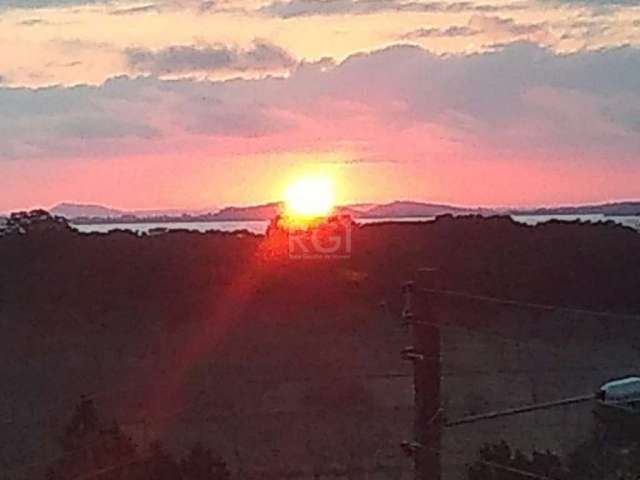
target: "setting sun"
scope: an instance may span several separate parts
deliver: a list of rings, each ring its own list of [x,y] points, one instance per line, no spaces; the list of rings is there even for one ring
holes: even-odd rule
[[[285,203],[285,215],[292,217],[316,217],[327,216],[332,212],[335,201],[335,194],[333,182],[328,178],[320,176],[312,176],[299,179],[287,187],[284,195]]]

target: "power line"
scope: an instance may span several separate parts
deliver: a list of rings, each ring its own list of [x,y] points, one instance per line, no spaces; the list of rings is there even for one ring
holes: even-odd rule
[[[548,310],[561,310],[596,316],[603,316],[615,318],[640,319],[639,316],[623,315],[606,312],[598,312],[561,306],[530,303],[479,295],[474,295],[462,292],[448,290],[426,289],[419,290],[430,293],[459,296],[470,299],[523,307]],[[548,408],[559,405],[566,405],[592,399],[594,395],[590,395],[561,401],[527,406],[502,412],[492,412],[465,418],[445,424],[445,426],[451,426],[510,415]],[[421,321],[414,321],[413,324],[429,325],[440,328],[448,328],[460,330],[470,333],[489,336],[513,343],[533,343],[486,332],[482,332],[472,329]],[[389,374],[357,375],[345,375],[336,377],[336,379],[363,378],[400,378],[409,377],[413,375],[401,373],[389,373]],[[267,381],[266,383],[295,383],[317,380],[311,376],[301,379],[279,379],[273,382]],[[541,346],[555,350],[557,349],[542,342]],[[265,383],[265,378],[253,381]],[[182,412],[175,412],[169,416],[177,415]],[[48,413],[55,409],[47,409]],[[91,396],[101,396],[99,393]],[[67,452],[63,457],[73,452]],[[536,476],[533,478],[548,478]],[[133,388],[124,390],[127,391],[135,389]]]
[[[535,404],[499,411],[490,412],[466,417],[451,421],[445,421],[444,427],[452,427],[465,424],[474,423],[480,421],[516,415],[530,412],[558,407],[571,405],[593,400],[597,397],[594,393],[555,401]]]
[[[475,295],[457,291],[421,288],[420,292],[453,296],[469,299],[535,309],[551,311],[560,310],[589,315],[640,320],[639,316],[613,314],[609,312],[597,312],[554,305],[550,305],[522,302],[480,295]],[[451,427],[530,412],[594,400],[596,394],[589,394],[560,400],[523,406],[506,410],[489,412],[482,414],[465,417],[450,421],[443,421],[442,427]],[[467,333],[478,334],[496,338],[520,346],[521,343],[529,344],[518,339],[505,337],[488,332],[483,332],[467,328],[420,320],[416,320],[412,310],[412,301],[413,283],[405,284],[405,305],[403,313],[403,318],[409,327],[424,325],[433,327],[439,333],[442,328],[449,328]],[[537,480],[555,480],[547,476],[498,463],[480,459],[476,461],[494,469],[499,469]],[[421,444],[422,440],[418,436],[418,441],[405,445],[412,453],[416,449],[425,448],[437,454],[438,459],[441,455],[441,450]],[[427,352],[415,352],[417,361],[423,361]],[[560,350],[541,342],[541,345],[553,350]],[[437,413],[441,412],[440,408]]]
[[[369,380],[413,378],[413,373],[395,372],[390,372],[386,373],[361,373],[342,375],[338,375],[320,378],[311,376],[307,377],[287,378],[263,377],[249,378],[244,383],[251,383],[272,385],[294,383],[303,383],[335,381],[355,379]],[[89,394],[83,395],[90,399],[108,398],[113,396],[145,389],[145,384],[115,389],[106,389]],[[70,407],[70,403],[78,400],[82,395],[75,397],[69,397],[61,400],[57,406],[38,410],[38,415],[42,416],[59,412],[66,410]],[[23,430],[47,423],[48,419],[40,419],[40,420],[9,427],[16,431]]]
[[[86,480],[98,477],[110,472],[116,470],[129,466],[140,463],[150,459],[152,457],[142,457],[144,458],[129,461],[103,468],[92,473],[73,477],[69,480]]]
[[[73,454],[88,450],[94,445],[104,441],[101,437],[91,441],[80,448],[66,451],[59,455],[44,462],[41,461],[23,464],[9,470],[14,473],[36,468],[40,467],[44,468],[51,463],[59,461]],[[328,380],[371,379],[386,379],[413,378],[413,374],[409,373],[395,372],[387,373],[370,373],[339,375],[331,376]],[[190,409],[196,409],[201,411],[208,407],[207,402],[199,405],[195,402],[185,407],[169,413],[162,414],[160,413],[156,414],[152,420],[167,419],[173,418],[183,414]],[[265,377],[246,380],[249,382],[274,384],[293,383],[304,383],[316,381],[318,379],[314,377],[301,377],[290,379],[277,380],[274,378],[265,382]],[[235,416],[242,415],[249,416],[256,413],[263,413],[266,415],[273,415],[273,412],[263,412],[260,410],[244,410],[235,412]],[[122,427],[145,423],[145,419],[131,422],[117,423]],[[214,416],[221,418],[229,418],[229,411],[217,414],[208,413],[207,418]],[[44,421],[23,425],[19,428],[26,429],[45,422]],[[99,394],[86,396],[90,399],[99,398],[103,396]],[[118,391],[123,392],[134,390],[134,388],[119,389]],[[44,410],[49,413],[58,410],[58,408]]]
[[[16,473],[31,469],[35,469],[39,467],[45,468],[51,464],[62,460],[71,455],[89,450],[94,446],[99,444],[105,441],[105,438],[99,436],[85,443],[82,447],[70,450],[65,450],[62,454],[50,459],[45,462],[39,461],[21,465],[9,470],[9,472]],[[132,422],[123,424],[119,423],[117,424],[121,427],[136,424],[143,423],[143,421],[139,422]],[[99,434],[106,433],[105,431],[100,431]]]
[[[538,347],[563,355],[567,354],[566,350],[559,347],[555,347],[544,342],[534,343],[534,340],[523,340],[505,336],[490,332],[477,330],[472,328],[427,321],[421,320],[412,320],[411,325],[423,325],[441,329],[446,329],[463,332],[467,334],[478,335],[487,337],[511,344],[516,344],[516,346],[524,345]],[[595,367],[595,370],[602,370],[602,367]]]
[[[640,315],[628,314],[622,314],[604,311],[597,311],[573,307],[550,304],[545,304],[519,301],[484,295],[474,294],[459,291],[443,289],[420,288],[419,291],[427,293],[438,294],[488,302],[522,307],[525,308],[543,310],[557,310],[584,315],[615,318],[633,320],[640,320]]]

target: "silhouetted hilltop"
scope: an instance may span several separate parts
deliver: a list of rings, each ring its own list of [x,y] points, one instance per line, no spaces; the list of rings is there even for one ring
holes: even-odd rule
[[[228,207],[221,210],[212,216],[212,220],[237,221],[241,221],[264,220],[273,218],[279,213],[282,207],[281,203],[270,203],[262,205],[243,207]]]
[[[184,209],[146,210],[126,211],[98,205],[87,205],[64,203],[57,205],[51,209],[52,213],[66,218],[78,224],[105,223],[186,222],[221,221],[256,221],[269,220],[282,210],[282,205],[279,201],[265,204],[248,206],[230,206],[217,211],[213,209],[188,210]],[[478,214],[487,216],[497,214],[530,215],[577,215],[598,214],[614,216],[640,215],[640,202],[634,201],[582,206],[563,206],[547,208],[514,209],[461,207],[443,204],[409,201],[396,201],[386,204],[357,204],[340,206],[336,209],[338,214],[348,214],[355,218],[406,218],[431,217],[448,214],[461,215]]]
[[[464,208],[447,205],[408,201],[396,201],[391,203],[382,205],[378,205],[365,211],[362,215],[367,218],[420,217],[427,217],[448,214],[453,214],[472,213],[478,211],[474,209]]]
[[[94,222],[98,223],[117,222],[137,222],[142,220],[146,220],[156,222],[160,220],[174,221],[194,217],[205,217],[216,209],[181,209],[177,208],[169,209],[125,210],[100,205],[88,204],[78,204],[65,202],[56,205],[50,209],[51,213],[79,223]]]
[[[50,211],[52,214],[64,217],[70,219],[81,217],[110,218],[119,217],[126,214],[125,211],[99,205],[91,204],[76,204],[63,202],[51,208]]]
[[[270,220],[282,210],[282,202],[272,202],[267,204],[237,207],[233,206],[227,207],[215,212],[208,210],[197,211],[181,210],[155,210],[143,211],[139,210],[127,211],[114,209],[97,205],[83,205],[66,203],[60,204],[52,208],[52,213],[62,216],[78,224],[105,223],[186,222],[217,221],[255,221]],[[337,214],[348,214],[355,218],[430,217],[450,213],[454,214],[471,213],[490,213],[491,210],[472,209],[445,205],[406,201],[399,201],[386,204],[359,204],[340,206],[335,209]]]
[[[628,202],[618,202],[592,205],[572,206],[563,206],[547,208],[540,208],[514,211],[514,213],[525,215],[578,215],[599,214],[613,216],[623,216],[627,215],[640,216],[640,201],[630,201]]]

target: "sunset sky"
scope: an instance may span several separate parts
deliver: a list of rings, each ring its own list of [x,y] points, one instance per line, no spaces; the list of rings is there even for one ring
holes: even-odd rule
[[[640,6],[638,0],[158,0],[136,1],[64,0],[0,0],[0,212],[55,204],[64,201],[101,204],[126,209],[211,208],[277,200],[297,176],[318,173],[335,179],[339,203],[409,199],[470,205],[526,205],[593,202],[640,198]]]

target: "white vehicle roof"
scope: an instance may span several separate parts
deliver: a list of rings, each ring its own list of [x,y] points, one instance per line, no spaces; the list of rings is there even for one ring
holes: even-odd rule
[[[604,400],[607,401],[626,400],[634,398],[640,398],[640,377],[627,377],[625,378],[611,381],[604,384],[600,389],[604,394]]]

